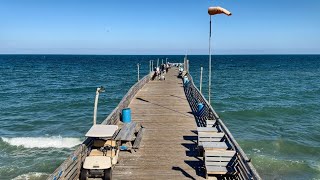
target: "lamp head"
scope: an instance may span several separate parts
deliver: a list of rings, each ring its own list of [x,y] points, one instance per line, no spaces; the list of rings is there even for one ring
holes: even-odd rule
[[[102,86],[98,88],[97,87],[97,91],[100,92],[98,93],[105,92],[105,88]]]

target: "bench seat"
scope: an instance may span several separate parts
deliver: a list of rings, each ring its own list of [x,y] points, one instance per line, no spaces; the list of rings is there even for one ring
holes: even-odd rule
[[[204,160],[206,171],[206,175],[220,175],[231,174],[235,171],[233,166],[236,158],[235,159],[236,151],[230,150],[206,150],[204,153]]]
[[[197,127],[197,131],[200,132],[218,132],[218,129],[215,127]]]
[[[206,120],[206,127],[212,127],[216,125],[216,120]]]

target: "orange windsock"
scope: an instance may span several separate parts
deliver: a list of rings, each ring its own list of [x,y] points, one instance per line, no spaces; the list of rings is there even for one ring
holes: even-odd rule
[[[209,7],[208,12],[209,15],[223,14],[221,13],[228,15],[226,16],[231,16],[232,14],[231,12],[221,7]]]

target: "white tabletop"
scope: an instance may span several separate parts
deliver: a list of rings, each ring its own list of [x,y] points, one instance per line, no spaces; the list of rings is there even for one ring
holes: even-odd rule
[[[85,136],[88,137],[102,137],[100,138],[112,137],[115,132],[118,128],[118,126],[116,125],[104,125],[98,124],[100,125],[93,125],[90,129],[86,134]]]

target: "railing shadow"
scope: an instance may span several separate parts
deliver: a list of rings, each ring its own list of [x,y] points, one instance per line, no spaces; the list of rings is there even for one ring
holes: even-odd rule
[[[198,177],[199,176],[205,178],[205,173],[204,168],[203,161],[186,160],[185,160],[184,162],[188,165],[194,169]]]
[[[176,113],[178,113],[184,116],[189,117],[191,117],[186,113],[180,112],[178,111],[167,107],[156,103],[151,102],[142,98],[135,98],[138,100],[150,103],[150,104],[155,105],[168,110],[172,111]]]
[[[198,127],[205,127],[206,125],[206,119],[207,121],[210,117],[211,116],[210,109],[205,102],[205,101],[202,97],[198,95],[199,93],[195,90],[193,86],[191,86],[191,82],[187,83],[189,84],[185,84],[184,89],[186,96],[192,111]],[[204,105],[204,106],[200,112],[198,112],[198,104],[201,103]]]
[[[194,178],[184,170],[182,168],[175,166],[174,167],[173,165],[172,170],[181,171],[181,172],[184,176],[193,180],[197,180]]]
[[[190,143],[182,143],[181,145],[185,147],[186,149],[186,156],[188,157],[192,157],[195,159],[193,160],[185,160],[184,162],[195,170],[197,176],[205,177],[203,176],[205,176],[203,168],[204,164],[202,159],[198,157],[199,153],[198,151],[196,142],[197,136],[184,136],[185,141],[186,140],[190,140],[192,142]]]

